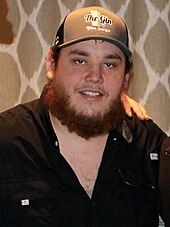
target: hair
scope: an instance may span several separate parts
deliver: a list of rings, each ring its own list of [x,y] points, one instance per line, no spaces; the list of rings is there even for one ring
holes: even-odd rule
[[[133,66],[133,62],[131,58],[128,58],[125,54],[125,73],[128,73],[132,70]]]
[[[54,60],[56,66],[58,61],[60,51],[61,49],[56,45],[55,45],[51,47],[52,53],[52,57]]]
[[[58,60],[61,48],[60,48],[56,45],[55,45],[51,47],[52,52],[52,56],[54,60],[56,66],[58,61]],[[125,54],[125,73],[129,73],[133,66],[133,63],[131,58],[128,58]]]

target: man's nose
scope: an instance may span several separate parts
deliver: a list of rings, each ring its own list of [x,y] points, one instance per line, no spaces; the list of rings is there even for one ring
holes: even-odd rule
[[[100,67],[100,66],[96,67],[91,67],[88,71],[85,78],[86,82],[101,83],[103,83],[103,78],[102,71]]]

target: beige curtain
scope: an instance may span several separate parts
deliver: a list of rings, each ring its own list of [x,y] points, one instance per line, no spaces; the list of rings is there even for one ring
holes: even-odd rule
[[[170,134],[170,40],[170,0],[95,0],[28,0],[0,0],[0,111],[3,111],[20,103],[26,102],[36,98],[40,95],[43,86],[46,82],[44,66],[45,55],[50,46],[52,45],[55,33],[59,24],[67,12],[78,7],[93,5],[100,5],[115,12],[125,19],[128,25],[130,36],[130,47],[133,52],[134,70],[131,80],[129,91],[130,96],[142,103],[147,109],[150,115],[164,131]]]
[[[19,104],[35,99],[40,95],[43,87],[46,82],[46,77],[44,67],[45,55],[52,43],[58,26],[68,11],[84,6],[96,5],[100,5],[120,15],[127,22],[130,36],[130,47],[133,52],[134,69],[128,93],[135,99],[142,103],[147,109],[150,115],[164,131],[170,134],[170,1],[168,0],[70,0],[0,0],[0,112]],[[164,225],[160,220],[160,226]]]

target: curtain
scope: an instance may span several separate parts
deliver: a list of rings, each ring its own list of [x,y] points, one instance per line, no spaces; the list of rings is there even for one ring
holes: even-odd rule
[[[45,57],[47,51],[53,43],[55,34],[59,25],[66,14],[71,10],[77,8],[94,5],[101,6],[114,12],[121,16],[126,21],[129,30],[130,42],[129,46],[133,53],[134,68],[131,74],[130,85],[127,92],[130,96],[144,105],[152,118],[166,133],[170,134],[170,0],[118,0],[95,0],[31,0],[27,1],[23,0],[0,0],[0,112],[4,111],[20,103],[24,103],[30,101],[39,97],[44,86],[47,81],[44,67]],[[160,226],[164,225],[160,220]]]
[[[27,1],[23,0],[1,0],[0,3],[0,94],[0,112],[19,104],[32,100],[40,96],[43,86],[47,81],[44,67],[45,55],[48,50],[53,43],[55,34],[57,29],[67,12],[73,9],[81,7],[95,5],[104,7],[118,14],[126,21],[129,30],[130,42],[129,46],[133,53],[134,68],[131,77],[128,93],[131,97],[143,104],[152,118],[166,133],[170,134],[170,39],[170,0],[164,0],[159,1],[155,0],[96,0],[31,0]]]
[[[133,53],[134,68],[131,77],[128,93],[131,97],[143,104],[152,118],[166,133],[170,134],[170,53],[170,0],[118,0],[95,0],[31,0],[27,1],[23,0],[1,0],[0,3],[0,112],[19,104],[32,100],[40,96],[43,86],[47,81],[44,67],[45,55],[53,42],[58,25],[60,24],[67,12],[73,9],[85,6],[97,5],[102,6],[120,15],[126,22],[128,26],[130,39],[130,48]]]

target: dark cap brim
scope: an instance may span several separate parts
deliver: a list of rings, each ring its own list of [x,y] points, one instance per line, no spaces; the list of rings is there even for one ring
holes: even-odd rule
[[[89,36],[85,37],[69,41],[70,42],[66,42],[60,45],[57,46],[60,48],[65,47],[70,45],[75,44],[79,42],[80,42],[93,39],[103,40],[111,43],[115,45],[119,48],[120,48],[123,53],[129,58],[132,56],[132,52],[122,43],[120,41],[113,38],[111,38],[100,36]]]

